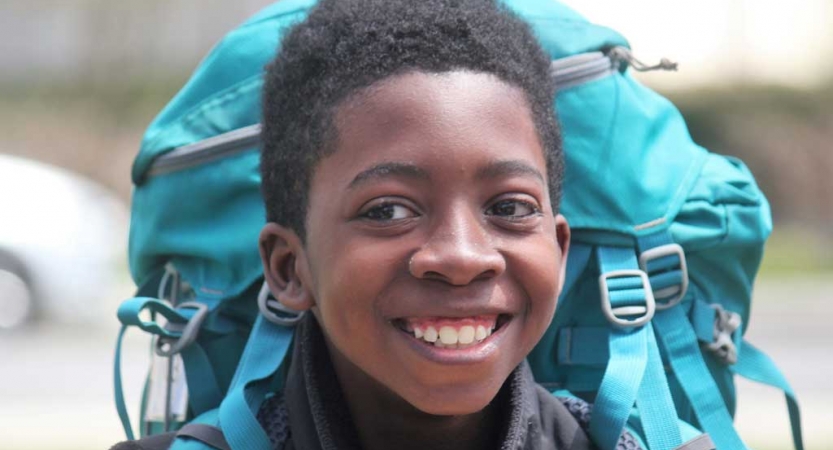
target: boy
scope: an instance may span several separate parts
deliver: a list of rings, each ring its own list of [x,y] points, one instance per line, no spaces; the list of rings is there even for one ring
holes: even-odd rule
[[[298,448],[566,448],[588,448],[587,439],[563,404],[535,384],[523,360],[549,326],[561,286],[569,238],[567,221],[557,213],[563,168],[560,141],[552,107],[553,91],[548,59],[525,24],[490,1],[340,1],[324,1],[283,40],[280,54],[267,71],[264,95],[264,142],[261,168],[268,221],[259,240],[266,279],[274,296],[290,309],[313,312],[300,329],[285,397],[292,443]]]
[[[564,276],[570,229],[558,210],[563,170],[561,143],[552,106],[555,88],[549,73],[550,62],[526,24],[489,0],[324,0],[282,40],[280,52],[266,72],[263,99],[262,187],[268,219],[258,242],[266,280],[274,297],[290,309],[311,312],[298,326],[285,389],[262,405],[258,418],[276,448],[297,449],[395,448],[512,449],[592,449],[583,427],[587,426],[587,405],[559,399],[535,384],[525,358],[550,324]],[[172,434],[122,444],[117,448],[167,448]]]

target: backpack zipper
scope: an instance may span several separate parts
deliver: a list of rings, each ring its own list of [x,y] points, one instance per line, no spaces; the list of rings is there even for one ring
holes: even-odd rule
[[[555,81],[557,90],[560,91],[567,89],[592,81],[606,77],[614,73],[618,64],[610,57],[601,52],[591,52],[554,60],[550,64],[550,71]]]
[[[212,137],[204,140],[176,148],[171,151],[156,158],[147,172],[148,177],[169,173],[194,167],[253,148],[260,143],[261,124],[255,124]],[[607,52],[591,52],[553,60],[550,67],[551,73],[555,80],[557,89],[561,91],[611,75],[625,65],[633,66],[637,70],[653,70],[658,69],[675,70],[676,64],[673,68],[664,60],[659,65],[647,67],[634,58],[626,47],[614,47]]]
[[[147,176],[155,176],[190,168],[252,148],[260,143],[261,124],[255,124],[176,148],[171,151],[156,158],[147,172]]]

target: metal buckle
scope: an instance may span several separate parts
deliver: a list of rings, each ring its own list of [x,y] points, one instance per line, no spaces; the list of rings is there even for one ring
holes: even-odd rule
[[[275,299],[269,299],[270,292],[267,282],[266,284],[265,280],[258,295],[257,303],[260,311],[266,319],[276,324],[288,327],[296,325],[304,316],[307,311],[296,311],[288,308]],[[279,316],[277,313],[283,313]]]
[[[653,292],[656,303],[656,310],[664,310],[672,307],[680,303],[684,297],[687,291],[689,282],[685,254],[683,248],[677,244],[668,244],[649,249],[641,253],[639,257],[639,267],[650,277],[651,273],[648,269],[648,263],[652,260],[674,255],[678,257],[681,274],[681,281],[679,285],[671,286]],[[661,299],[665,300],[662,302],[658,301]]]
[[[732,365],[736,363],[738,358],[737,347],[732,335],[741,327],[742,319],[739,314],[727,310],[718,304],[711,304],[710,307],[716,311],[714,326],[714,341],[705,345],[723,364]]]
[[[209,311],[207,305],[196,302],[186,302],[177,306],[177,309],[186,308],[197,309],[193,316],[185,323],[180,323],[170,322],[166,325],[166,329],[173,331],[181,331],[179,338],[172,338],[161,336],[156,340],[155,349],[155,353],[160,356],[169,357],[180,352],[195,341],[199,333],[201,327],[206,318]]]
[[[622,327],[637,327],[642,326],[649,322],[654,316],[656,308],[656,304],[647,274],[640,270],[617,270],[609,272],[600,275],[599,282],[601,297],[601,308],[604,315],[608,321],[615,325]],[[608,278],[638,277],[642,280],[643,289],[645,293],[645,305],[638,305],[624,306],[613,308],[610,301],[610,293],[608,287]],[[638,317],[630,319],[620,316],[638,316]]]

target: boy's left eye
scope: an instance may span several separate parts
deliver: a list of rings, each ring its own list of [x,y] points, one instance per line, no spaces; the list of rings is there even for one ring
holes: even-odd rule
[[[514,219],[526,217],[537,214],[541,211],[536,206],[529,202],[513,199],[508,199],[499,201],[493,204],[486,210],[486,214],[496,216],[510,218]]]

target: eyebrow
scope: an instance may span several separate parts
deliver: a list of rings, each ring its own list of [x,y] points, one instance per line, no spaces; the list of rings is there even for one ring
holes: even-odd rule
[[[544,175],[536,168],[524,161],[520,160],[499,160],[479,169],[474,177],[480,180],[514,176],[534,177],[546,186],[546,181]]]
[[[363,171],[355,176],[348,186],[349,190],[355,188],[372,180],[376,180],[391,177],[400,176],[422,180],[429,180],[430,178],[428,174],[425,170],[410,163],[394,162],[387,162],[378,164]]]

